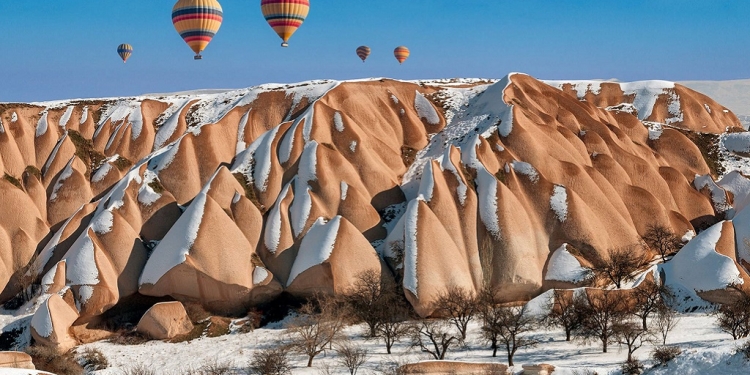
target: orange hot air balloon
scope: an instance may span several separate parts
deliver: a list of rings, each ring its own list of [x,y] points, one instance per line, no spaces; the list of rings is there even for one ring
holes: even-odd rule
[[[404,46],[398,46],[394,51],[394,55],[395,57],[399,62],[401,64],[410,56],[410,52],[408,48]]]
[[[361,46],[357,48],[356,52],[358,56],[363,62],[364,63],[366,59],[367,59],[371,52],[371,51],[370,47],[366,46]]]
[[[207,46],[218,31],[223,21],[223,11],[221,6],[217,0],[180,0],[173,6],[172,19],[175,28],[180,35],[188,45],[196,53],[195,60],[203,58],[200,54]]]
[[[118,46],[117,50],[118,54],[121,58],[125,64],[132,54],[133,50],[133,47],[129,44],[122,44]]]
[[[309,12],[310,4],[309,0],[261,0],[261,10],[266,20],[283,41],[281,47],[288,47],[288,41],[302,24],[306,18]]]

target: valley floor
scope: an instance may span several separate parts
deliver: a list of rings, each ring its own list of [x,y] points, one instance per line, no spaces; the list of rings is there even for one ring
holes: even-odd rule
[[[202,338],[188,342],[173,344],[155,341],[140,345],[126,346],[103,342],[85,345],[77,349],[95,348],[101,351],[109,361],[111,367],[94,373],[98,375],[122,374],[124,370],[142,363],[160,373],[177,374],[209,364],[230,364],[239,371],[245,368],[255,350],[275,345],[286,336],[282,323],[276,327],[259,329],[245,334],[234,334],[213,338]],[[652,368],[652,361],[648,358],[653,345],[645,346],[637,351],[636,356],[647,366],[646,374],[747,374],[750,364],[742,354],[734,354],[736,347],[744,341],[735,341],[717,328],[712,317],[702,313],[682,314],[678,327],[670,334],[668,345],[678,345],[684,352],[667,368]],[[589,345],[565,342],[563,332],[539,330],[533,334],[542,342],[537,348],[521,351],[516,355],[514,373],[520,373],[522,364],[549,363],[558,367],[556,374],[566,375],[594,373],[584,370],[590,370],[600,374],[619,374],[619,366],[627,357],[627,350],[613,345],[605,355],[596,343]],[[359,374],[379,373],[393,364],[429,360],[429,356],[409,348],[408,343],[397,344],[392,355],[385,354],[385,347],[378,341],[361,339],[362,326],[348,327],[346,332],[355,344],[365,347],[371,355]],[[481,344],[478,325],[472,324],[466,347],[458,347],[448,354],[446,359],[461,361],[507,363],[504,351],[498,351],[498,358],[491,358],[491,351]],[[329,366],[332,374],[349,373],[339,365],[334,351],[315,358],[312,368],[306,368],[306,357],[293,354],[294,374],[326,374],[325,367]]]

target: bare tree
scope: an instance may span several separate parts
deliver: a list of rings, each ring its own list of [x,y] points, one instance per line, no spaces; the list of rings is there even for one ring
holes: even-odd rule
[[[514,366],[513,357],[519,349],[536,346],[538,341],[526,335],[537,326],[537,320],[532,317],[525,315],[521,307],[505,307],[498,304],[491,307],[484,309],[482,330],[484,338],[491,342],[493,351],[493,357],[495,357],[499,344],[505,346],[506,349],[509,366]]]
[[[391,355],[391,350],[394,344],[406,336],[410,333],[410,326],[407,322],[410,312],[409,308],[402,299],[396,299],[389,309],[382,311],[381,320],[377,330],[377,336],[382,339],[386,347],[387,353]]]
[[[667,338],[669,333],[674,329],[679,322],[679,318],[677,312],[666,305],[662,305],[657,309],[656,313],[656,317],[653,321],[655,325],[655,331],[659,334],[662,341],[662,345],[666,345]]]
[[[634,358],[633,357],[634,352],[643,346],[645,343],[650,342],[652,337],[649,331],[642,329],[641,325],[635,322],[626,320],[622,322],[618,322],[614,324],[613,329],[615,340],[619,344],[627,346],[628,350],[628,356],[627,361],[632,362]]]
[[[261,350],[255,353],[250,363],[248,371],[250,374],[267,375],[286,375],[291,373],[292,367],[288,357],[286,349],[282,346],[273,347]]]
[[[665,308],[670,309],[667,307],[668,301],[674,300],[674,294],[668,286],[659,284],[650,277],[642,282],[639,286],[634,289],[632,295],[634,303],[633,310],[633,315],[641,319],[642,327],[643,331],[648,329],[647,322],[650,315],[657,313],[659,309]]]
[[[460,335],[459,339],[462,343],[466,338],[468,323],[474,318],[478,311],[477,299],[474,293],[463,288],[455,286],[450,286],[446,292],[439,294],[435,304],[437,313],[447,317],[451,323],[455,325]]]
[[[384,318],[387,312],[400,297],[396,290],[396,284],[390,279],[381,277],[381,273],[374,270],[367,270],[357,275],[353,286],[347,292],[344,298],[349,306],[351,313],[358,321],[366,323],[368,328],[367,337],[374,337],[378,334],[378,329]]]
[[[649,247],[660,255],[663,262],[666,262],[666,257],[679,251],[682,246],[682,240],[668,227],[661,225],[649,225],[643,237],[643,239]]]
[[[19,291],[19,295],[21,299],[19,302],[19,306],[26,302],[30,301],[37,293],[40,287],[39,282],[38,284],[41,269],[34,256],[27,265],[19,265],[15,267],[14,272],[15,277],[14,284],[15,288]]]
[[[736,340],[750,336],[750,295],[743,294],[732,302],[721,305],[713,314],[717,321],[718,326],[721,330],[730,334]]]
[[[348,369],[351,375],[356,375],[358,370],[367,360],[369,356],[367,350],[352,344],[348,343],[338,347],[336,352],[340,355],[338,359],[340,364]]]
[[[412,345],[419,348],[423,352],[430,354],[436,360],[443,360],[450,347],[457,343],[459,339],[450,333],[447,322],[442,320],[424,320],[415,324],[412,328]]]
[[[339,338],[344,325],[341,316],[337,312],[333,301],[329,298],[316,298],[317,308],[315,303],[309,302],[301,307],[288,332],[290,335],[290,344],[292,349],[308,356],[308,360],[307,367],[311,367],[314,358],[332,346]]]
[[[635,245],[609,249],[608,258],[599,265],[590,269],[597,278],[602,278],[610,281],[615,284],[618,289],[621,289],[622,283],[634,279],[634,273],[642,264],[640,250],[639,246]]]
[[[545,321],[549,326],[556,327],[562,327],[566,335],[566,341],[571,341],[572,333],[581,326],[583,317],[575,307],[583,304],[581,302],[575,303],[574,291],[570,290],[561,290],[555,289],[548,303],[549,314],[545,317]],[[582,294],[576,298],[586,298]]]
[[[623,298],[622,294],[609,290],[589,290],[586,294],[586,298],[576,299],[576,308],[583,317],[583,321],[579,330],[581,339],[585,341],[595,339],[601,341],[603,353],[607,353],[608,345],[614,341],[614,327],[615,323],[620,321],[627,316],[627,301]]]

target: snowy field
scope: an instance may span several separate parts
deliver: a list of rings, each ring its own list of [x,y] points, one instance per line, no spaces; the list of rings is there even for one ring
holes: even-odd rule
[[[281,328],[263,328],[244,334],[232,334],[222,337],[197,339],[190,342],[173,344],[155,341],[140,345],[126,346],[102,342],[80,346],[78,352],[92,347],[100,350],[110,362],[110,368],[94,373],[98,375],[117,374],[134,365],[143,364],[161,373],[177,374],[209,364],[230,364],[239,371],[245,368],[256,350],[276,345],[279,339],[285,338],[285,330]],[[668,345],[678,345],[684,352],[667,368],[651,369],[652,361],[648,358],[653,345],[646,345],[634,354],[647,366],[647,374],[747,374],[750,365],[741,354],[734,354],[735,348],[744,341],[735,341],[717,328],[712,317],[702,313],[682,314],[680,322],[668,339]],[[539,330],[533,334],[541,343],[536,348],[519,351],[515,358],[514,373],[521,373],[523,364],[550,363],[558,367],[556,374],[574,374],[583,369],[593,370],[600,374],[619,374],[619,365],[627,358],[627,349],[612,345],[608,353],[604,354],[596,343],[589,345],[566,341],[562,330]],[[390,364],[430,360],[429,356],[409,347],[409,342],[398,343],[393,349],[393,355],[386,354],[384,345],[379,341],[360,338],[365,326],[352,326],[345,332],[356,345],[360,345],[369,351],[370,357],[359,374],[378,374]],[[445,359],[461,361],[506,363],[505,352],[500,350],[496,358],[491,358],[491,350],[482,344],[478,326],[475,322],[471,324],[466,347],[455,347]],[[294,366],[293,374],[325,374],[327,365],[333,374],[344,374],[348,373],[338,362],[334,351],[316,358],[312,368],[305,368],[307,357],[296,354],[291,355]]]

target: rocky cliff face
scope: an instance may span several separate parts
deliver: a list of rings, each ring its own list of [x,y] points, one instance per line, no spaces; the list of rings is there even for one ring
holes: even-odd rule
[[[477,290],[487,283],[509,300],[527,300],[552,287],[574,286],[576,280],[559,277],[561,269],[580,262],[595,264],[605,258],[607,249],[639,243],[649,223],[667,226],[681,235],[699,231],[734,213],[731,188],[713,183],[724,171],[717,155],[729,132],[743,130],[735,116],[718,103],[683,86],[657,81],[629,83],[543,82],[521,73],[496,81],[467,80],[408,82],[381,79],[349,82],[318,81],[292,85],[269,85],[227,92],[154,95],[132,98],[0,105],[0,157],[5,175],[0,185],[0,300],[7,300],[19,291],[17,280],[39,274],[45,292],[57,297],[34,317],[36,338],[70,342],[69,327],[94,322],[126,297],[149,296],[199,302],[213,311],[238,312],[286,293],[303,298],[317,292],[343,293],[361,271],[374,270],[398,280],[416,311],[429,316],[435,296],[451,285]],[[725,241],[722,250],[738,268],[735,241]],[[743,249],[738,261],[750,261]]]

